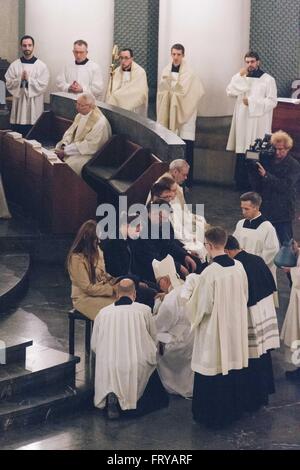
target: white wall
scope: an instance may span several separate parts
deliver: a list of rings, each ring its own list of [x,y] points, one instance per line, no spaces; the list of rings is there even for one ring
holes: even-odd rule
[[[18,26],[19,28],[18,19],[19,9],[18,0],[0,0],[0,58],[8,60],[10,63],[18,58],[19,50],[19,35]]]
[[[224,116],[232,114],[234,103],[232,99],[227,98],[225,90],[233,74],[238,72],[242,66],[244,54],[249,49],[250,25],[250,16],[251,0],[161,0],[160,5],[159,69],[159,77],[163,68],[168,62],[170,58],[170,48],[175,43],[182,43],[186,48],[186,58],[197,72],[203,83],[207,94],[202,100],[199,113],[204,116]]]
[[[56,76],[66,62],[71,62],[74,58],[72,52],[74,40],[83,39],[89,43],[89,58],[101,65],[106,84],[109,76],[109,66],[111,62],[111,54],[113,43],[114,5],[113,0],[60,0],[26,0],[26,34],[32,35],[36,41],[35,54],[48,65],[51,73],[51,83],[49,91],[55,91],[55,84]]]

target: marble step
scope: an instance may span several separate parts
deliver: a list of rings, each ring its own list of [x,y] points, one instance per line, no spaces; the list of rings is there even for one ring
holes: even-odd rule
[[[58,384],[61,386],[74,386],[75,380],[76,364],[80,362],[80,358],[42,346],[30,346],[27,350],[25,366],[21,364],[0,365],[0,411],[6,401],[17,395],[26,394],[49,387],[54,384]]]
[[[1,369],[1,365],[10,365],[16,363],[25,365],[26,355],[26,349],[32,345],[34,341],[23,338],[4,335],[0,333],[0,371]]]
[[[4,312],[16,303],[16,302],[26,291],[28,287],[28,279],[30,267],[30,256],[27,254],[21,254],[8,253],[0,255],[0,312]]]
[[[43,388],[29,394],[25,393],[10,399],[0,405],[0,432],[4,432],[16,429],[26,428],[30,425],[41,425],[50,421],[59,420],[69,414],[73,414],[92,407],[93,405],[93,387],[85,384],[80,383],[75,386],[56,385],[51,387]]]

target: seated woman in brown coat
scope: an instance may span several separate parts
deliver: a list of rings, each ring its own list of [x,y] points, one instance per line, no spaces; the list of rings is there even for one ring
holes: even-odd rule
[[[69,252],[67,260],[67,266],[72,284],[72,291],[71,296],[74,308],[93,321],[101,309],[113,303],[116,299],[116,285],[118,281],[106,272],[103,254],[98,245],[98,239],[96,231],[97,223],[93,220],[89,220],[82,225]]]

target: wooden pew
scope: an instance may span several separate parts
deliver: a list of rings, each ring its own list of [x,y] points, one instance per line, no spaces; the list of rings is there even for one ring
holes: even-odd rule
[[[27,140],[36,140],[42,143],[43,147],[49,148],[50,147],[54,147],[61,139],[66,130],[71,126],[72,122],[71,120],[56,115],[51,111],[45,111],[40,117],[36,123],[27,136]]]
[[[14,139],[8,131],[2,138],[2,176],[7,198],[10,201],[22,206],[23,204],[25,187],[24,183],[25,167],[25,146],[24,139]]]

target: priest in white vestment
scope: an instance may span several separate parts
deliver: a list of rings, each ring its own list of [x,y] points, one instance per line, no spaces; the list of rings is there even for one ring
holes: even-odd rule
[[[241,248],[249,253],[262,257],[262,258],[272,273],[274,280],[277,286],[277,277],[276,275],[277,269],[274,263],[274,259],[280,248],[276,231],[272,224],[263,217],[260,211],[260,207],[262,203],[262,198],[258,193],[252,192],[244,193],[240,198],[242,211],[245,218],[239,221],[236,226],[233,236],[237,239]],[[276,292],[274,298],[276,307],[278,307],[278,297]]]
[[[151,310],[148,306],[135,302],[135,289],[133,280],[124,279],[119,283],[118,298],[116,303],[101,310],[95,320],[91,342],[92,349],[96,354],[95,383],[95,393],[94,402],[95,406],[102,409],[107,405],[109,414],[113,397],[117,400],[120,411],[137,409],[138,403],[145,391],[150,378],[155,371],[157,363],[156,330]],[[152,394],[152,406],[159,405],[158,395]]]
[[[184,58],[185,54],[185,48],[180,44],[175,44],[171,50],[172,61],[164,69],[158,86],[157,99],[157,121],[161,124],[175,133],[185,141],[186,145],[186,158],[191,168],[189,176],[188,182],[192,184],[193,174],[193,155],[196,127],[196,122],[200,100],[204,94],[204,89],[200,80]]]
[[[144,69],[134,61],[133,51],[130,49],[124,49],[120,51],[119,61],[120,59],[120,65],[113,73],[110,79],[107,92],[106,101],[107,103],[136,113],[143,117],[147,117],[148,105],[148,89],[147,76]]]
[[[88,58],[88,45],[86,41],[80,40],[74,42],[73,53],[76,61],[67,65],[64,68],[58,76],[56,82],[57,87],[60,91],[77,95],[83,93],[90,93],[98,100],[102,100],[103,98],[104,85],[101,70],[99,65],[89,59]]]
[[[195,375],[193,398],[193,416],[196,421],[201,422],[212,428],[226,425],[238,418],[243,410],[243,383],[244,371],[248,366],[248,326],[247,317],[248,285],[246,273],[241,263],[231,259],[225,254],[224,249],[227,239],[227,232],[218,226],[208,230],[205,234],[205,242],[207,250],[213,261],[198,277],[198,281],[191,297],[187,304],[187,311],[195,334],[195,338],[191,365]]]
[[[110,138],[112,134],[111,128],[109,122],[100,110],[96,106],[96,102],[94,96],[87,94],[82,94],[78,99],[76,105],[78,113],[71,127],[67,130],[62,139],[56,146],[55,154],[64,161],[80,176],[83,167],[94,155]]]
[[[156,260],[153,261],[153,269],[162,294],[156,301],[154,309],[157,332],[157,339],[160,343],[161,349],[158,359],[158,372],[165,389],[172,394],[177,394],[187,398],[192,396],[193,392],[194,374],[191,368],[191,362],[194,339],[194,332],[192,332],[189,320],[181,298],[181,293],[185,292],[189,292],[189,298],[193,289],[194,279],[198,275],[192,274],[187,277],[185,283],[177,277],[176,269],[173,258],[169,256],[160,262]]]
[[[275,80],[272,76],[260,69],[260,60],[258,54],[253,51],[249,51],[245,56],[245,67],[238,73],[233,76],[227,88],[227,95],[236,99],[236,103],[233,116],[232,123],[227,146],[227,150],[234,151],[237,155],[237,160],[235,178],[238,189],[244,190],[248,189],[249,185],[245,165],[245,153],[257,138],[263,138],[266,133],[271,135],[273,110],[277,105],[277,88]]]
[[[7,89],[12,94],[13,98],[12,108],[10,118],[10,122],[16,131],[26,135],[44,111],[44,95],[48,86],[50,76],[47,66],[39,59],[34,56],[34,39],[30,36],[24,36],[21,40],[21,47],[23,56],[12,63],[8,69],[5,76]]]
[[[286,269],[285,270],[290,272],[292,282],[292,286],[290,296],[290,300],[281,332],[281,338],[286,348],[286,355],[287,361],[297,367],[295,370],[286,372],[286,378],[290,380],[300,380],[300,302],[300,250],[297,244],[295,242],[295,251],[297,254],[297,266],[292,268]]]

